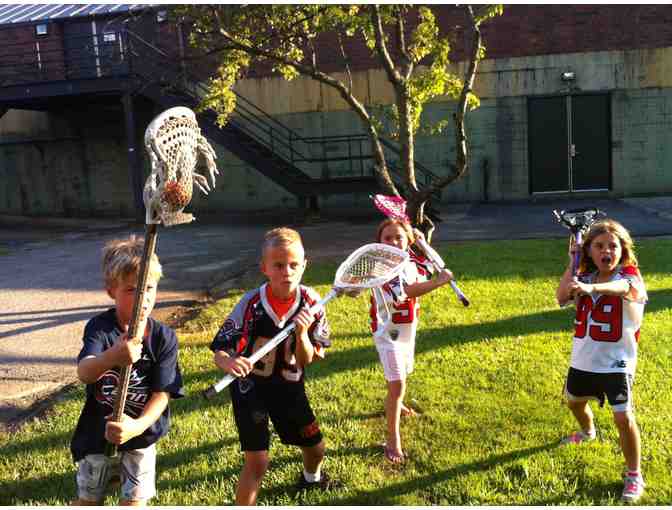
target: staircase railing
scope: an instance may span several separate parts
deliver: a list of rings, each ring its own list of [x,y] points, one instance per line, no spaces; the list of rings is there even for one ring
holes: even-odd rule
[[[297,166],[309,165],[314,169],[319,164],[323,178],[331,178],[357,176],[373,176],[373,166],[365,163],[374,159],[369,137],[366,133],[347,135],[312,137],[305,137],[281,122],[235,91],[236,99],[236,107],[228,122],[265,146],[274,153]],[[127,45],[131,52],[132,60],[139,59],[138,63],[132,62],[130,69],[148,80],[159,78],[178,91],[189,96],[195,101],[200,102],[207,94],[207,85],[163,51],[127,29]],[[389,169],[398,180],[402,175],[399,162],[400,150],[396,144],[390,140],[381,138]],[[425,166],[415,161],[416,177],[419,187],[424,188],[439,178]],[[315,170],[307,173],[315,174]]]

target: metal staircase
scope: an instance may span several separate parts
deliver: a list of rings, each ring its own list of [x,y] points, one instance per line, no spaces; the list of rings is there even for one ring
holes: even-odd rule
[[[373,172],[373,159],[367,134],[319,137],[304,137],[268,114],[240,95],[236,93],[236,108],[224,127],[217,127],[215,111],[206,111],[198,114],[199,122],[207,137],[219,144],[277,184],[301,199],[323,195],[359,192],[372,193],[381,191]],[[138,92],[165,108],[177,105],[197,106],[206,93],[206,85],[168,55],[128,29],[125,33],[126,47],[130,55],[129,64],[130,75],[137,77]],[[383,140],[386,161],[396,184],[402,181],[398,163],[400,151],[392,141]],[[419,186],[423,188],[438,177],[416,161],[416,173]],[[332,176],[328,169],[333,166],[340,167]],[[319,177],[310,176],[319,171],[323,174]],[[398,186],[403,195],[403,186]]]

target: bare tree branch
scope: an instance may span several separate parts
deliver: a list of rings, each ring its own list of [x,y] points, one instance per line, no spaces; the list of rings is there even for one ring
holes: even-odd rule
[[[469,63],[465,72],[462,90],[458,102],[455,114],[455,130],[456,158],[455,163],[451,166],[453,173],[439,180],[431,186],[428,191],[430,194],[437,191],[458,179],[464,175],[468,169],[468,150],[466,142],[466,134],[464,126],[464,121],[469,94],[472,92],[473,86],[478,64],[480,60],[480,53],[482,45],[482,36],[471,6],[467,5],[465,9],[471,28],[473,32],[469,59]]]
[[[396,18],[397,46],[401,57],[400,58],[402,63],[403,75],[404,80],[408,80],[411,76],[413,68],[413,63],[408,51],[405,38],[405,25],[402,11],[403,6],[398,6],[395,10]]]
[[[401,82],[402,78],[396,69],[389,53],[385,40],[385,36],[381,18],[380,17],[380,10],[378,5],[372,5],[371,9],[376,45],[381,61],[390,81],[396,86]]]
[[[238,41],[224,29],[220,29],[220,35],[230,42],[232,46],[253,55],[262,56],[272,61],[293,67],[301,74],[308,76],[337,90],[339,94],[350,106],[360,118],[366,126],[372,142],[372,149],[378,170],[377,174],[383,186],[387,188],[392,194],[398,194],[397,189],[389,174],[386,163],[383,150],[378,133],[367,110],[361,102],[349,92],[348,87],[341,81],[323,72],[295,61],[283,56],[274,54],[270,51],[244,44]]]
[[[342,55],[345,68],[348,79],[349,87],[349,91],[352,92],[353,88],[353,79],[349,62],[344,46],[341,34],[339,31],[338,36],[339,46],[341,51],[341,55]]]

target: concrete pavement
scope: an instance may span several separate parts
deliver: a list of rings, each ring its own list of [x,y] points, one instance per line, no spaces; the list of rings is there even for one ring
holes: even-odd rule
[[[143,235],[142,226],[120,221],[34,220],[12,217],[0,217],[0,277],[2,284],[0,299],[0,425],[32,410],[36,401],[75,381],[75,358],[80,349],[83,326],[90,317],[112,305],[102,288],[99,252],[106,241],[132,232]],[[207,291],[216,296],[224,292],[226,280],[257,264],[259,244],[265,231],[274,226],[291,223],[291,216],[228,217],[217,223],[211,218],[188,225],[159,229],[157,250],[164,267],[164,277],[160,285],[158,308],[201,299]],[[567,237],[567,231],[555,222],[551,210],[584,207],[598,207],[623,223],[637,240],[643,237],[672,235],[672,196],[647,198],[572,200],[543,200],[522,203],[456,205],[443,208],[441,215],[443,221],[435,233],[434,244],[454,241]],[[351,212],[299,226],[309,258],[345,255],[361,244],[371,241],[381,216],[373,207],[369,210]]]

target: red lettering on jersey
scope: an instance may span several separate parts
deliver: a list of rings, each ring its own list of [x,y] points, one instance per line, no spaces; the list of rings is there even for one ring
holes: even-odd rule
[[[409,298],[404,301],[400,303],[394,303],[393,307],[397,311],[392,314],[392,322],[395,324],[403,324],[412,323],[415,318],[416,298]]]
[[[622,336],[623,322],[623,302],[621,297],[604,295],[600,296],[597,302],[593,303],[591,297],[585,295],[581,297],[577,306],[575,324],[575,337],[580,339],[585,337],[587,332],[593,341],[611,342],[616,342],[620,340]],[[599,324],[592,324],[588,329],[588,321],[589,315],[594,323],[601,323]]]
[[[373,296],[371,296],[370,299],[370,307],[371,329],[374,334],[375,333],[378,327],[377,321],[376,304],[375,300]]]
[[[300,435],[304,438],[308,438],[313,437],[319,433],[320,429],[318,423],[315,421],[310,424],[306,426],[301,430]]]

